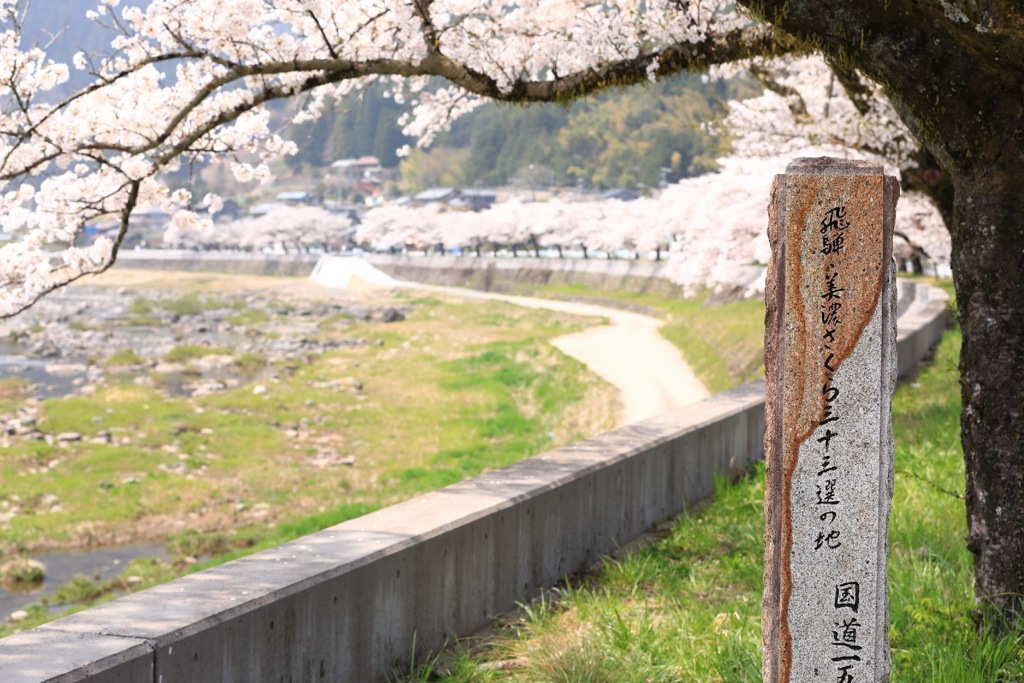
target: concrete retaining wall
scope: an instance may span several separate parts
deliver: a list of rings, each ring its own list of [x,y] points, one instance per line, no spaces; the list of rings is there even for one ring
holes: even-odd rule
[[[281,276],[309,276],[320,257],[315,254],[269,255],[240,252],[221,252],[215,251],[205,252],[186,250],[125,250],[118,255],[117,264],[124,267],[146,269],[197,272],[221,272],[235,274],[247,274]]]
[[[363,258],[394,277],[419,282],[468,287],[485,291],[504,291],[514,284],[542,285],[547,284],[575,284],[603,290],[621,290],[670,296],[683,296],[683,287],[668,279],[668,262],[602,258],[578,259],[489,257],[436,255],[403,255],[365,254]],[[742,290],[763,272],[763,267],[752,267],[737,270],[733,286]]]
[[[735,474],[762,457],[764,385],[760,381],[711,397],[701,403],[550,452],[276,547],[0,640],[0,682],[70,681],[167,683],[279,681],[373,681],[443,645],[451,633],[470,634],[494,617],[648,530],[653,525],[711,496],[715,474]],[[949,318],[935,290],[915,286],[900,323],[899,354],[901,373],[936,343]]]

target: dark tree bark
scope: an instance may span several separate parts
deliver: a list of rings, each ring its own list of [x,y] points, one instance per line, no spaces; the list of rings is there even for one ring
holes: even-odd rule
[[[967,20],[959,21],[940,5],[909,0],[843,0],[822,11],[822,3],[809,0],[773,0],[759,4],[759,10],[799,41],[820,46],[827,56],[859,70],[882,84],[893,105],[935,162],[910,180],[930,188],[944,214],[951,212],[952,262],[963,341],[960,363],[962,401],[961,434],[966,466],[967,547],[974,555],[977,599],[1016,620],[1024,613],[1024,307],[1024,97],[1024,17],[1018,2],[959,3]]]
[[[954,232],[952,259],[958,302],[958,317],[963,335],[960,363],[962,403],[961,433],[966,469],[967,546],[974,556],[977,597],[1018,618],[1024,607],[1024,374],[1024,231],[1021,221],[1024,169],[1018,160],[1013,169],[979,169],[979,177],[958,177],[955,224],[962,227]]]

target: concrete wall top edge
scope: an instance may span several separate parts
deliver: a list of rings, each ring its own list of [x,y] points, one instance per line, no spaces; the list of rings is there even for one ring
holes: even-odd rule
[[[88,676],[121,666],[127,661],[142,660],[143,667],[152,660],[153,646],[140,639],[104,636],[93,634],[74,634],[58,632],[44,626],[34,630],[14,634],[3,639],[3,655],[0,659],[0,680],[4,683],[37,683],[54,679],[65,681],[85,680]],[[81,675],[68,677],[68,672],[80,671]]]

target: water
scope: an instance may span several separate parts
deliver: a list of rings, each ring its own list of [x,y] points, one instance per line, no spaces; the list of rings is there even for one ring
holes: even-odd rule
[[[0,342],[0,378],[21,378],[37,386],[33,394],[41,398],[45,398],[68,395],[73,392],[78,384],[86,379],[86,365],[80,360],[68,358],[59,360],[59,365],[68,368],[72,366],[81,366],[81,371],[53,373],[47,370],[48,367],[54,367],[58,362],[33,359],[19,353],[17,348],[5,342]]]
[[[39,587],[30,592],[12,592],[0,587],[0,621],[12,612],[39,601],[44,595],[52,597],[58,586],[78,576],[101,581],[110,580],[125,570],[131,561],[138,558],[155,558],[164,559],[168,557],[163,544],[140,544],[126,546],[102,548],[94,550],[47,553],[32,557],[45,566],[45,580]],[[62,606],[52,605],[51,610],[60,611]]]

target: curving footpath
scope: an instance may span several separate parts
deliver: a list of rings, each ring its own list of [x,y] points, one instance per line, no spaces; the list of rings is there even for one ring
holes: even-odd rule
[[[577,315],[604,318],[609,323],[552,339],[552,344],[564,353],[578,360],[620,391],[621,402],[616,426],[631,424],[704,399],[710,395],[675,346],[660,336],[659,329],[665,322],[650,316],[592,304],[507,295],[460,288],[429,285],[411,282],[394,282],[397,286],[410,287],[472,299],[491,299],[529,308],[539,308]]]

